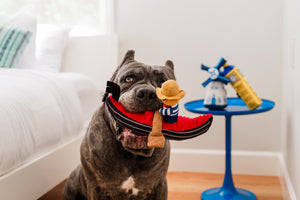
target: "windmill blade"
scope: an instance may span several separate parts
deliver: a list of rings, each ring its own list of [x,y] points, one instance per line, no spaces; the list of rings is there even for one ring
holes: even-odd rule
[[[205,66],[206,65],[201,64],[201,69],[207,71],[208,71],[209,67]]]
[[[203,87],[206,87],[212,80],[210,78],[208,79],[204,82],[202,83]]]
[[[215,68],[217,68],[219,71],[219,67],[220,69],[227,61],[223,58],[221,58],[221,59]]]
[[[219,81],[225,84],[227,84],[230,80],[229,79],[222,76],[218,76],[216,80],[217,81]]]

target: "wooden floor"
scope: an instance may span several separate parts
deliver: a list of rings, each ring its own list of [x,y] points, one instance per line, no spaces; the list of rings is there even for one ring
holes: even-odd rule
[[[168,200],[200,200],[200,194],[204,191],[208,189],[221,186],[223,181],[223,174],[196,173],[186,172],[168,172],[167,178],[168,180],[168,187],[169,191],[168,196]],[[234,182],[236,187],[241,188],[248,190],[252,192],[257,195],[257,200],[283,200],[279,179],[278,177],[272,176],[263,176],[241,175],[233,175]],[[62,200],[62,192],[65,181],[57,186],[49,192],[38,200]]]

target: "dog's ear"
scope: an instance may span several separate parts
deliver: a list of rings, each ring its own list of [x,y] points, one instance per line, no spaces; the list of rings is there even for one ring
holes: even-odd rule
[[[171,60],[167,60],[165,64],[165,66],[166,66],[172,69],[173,71],[174,69],[174,65],[172,61]]]
[[[133,50],[128,50],[124,57],[122,62],[121,63],[117,68],[110,80],[113,81],[114,81],[115,78],[118,71],[122,66],[131,62],[132,62],[136,61],[134,59],[135,51]]]
[[[134,59],[135,51],[133,50],[128,50],[123,59],[122,63],[120,64],[120,68],[121,66],[134,61]]]

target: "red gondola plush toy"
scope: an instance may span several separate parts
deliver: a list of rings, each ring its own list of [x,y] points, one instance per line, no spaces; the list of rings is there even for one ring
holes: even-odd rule
[[[148,147],[163,147],[164,145],[165,138],[171,140],[182,140],[194,138],[205,133],[210,127],[214,117],[211,114],[203,115],[194,118],[190,118],[182,116],[179,116],[177,111],[177,120],[172,119],[170,124],[166,115],[165,120],[167,121],[163,121],[163,117],[159,110],[155,111],[146,111],[143,113],[136,113],[128,112],[120,102],[118,102],[120,91],[120,87],[115,83],[108,81],[105,95],[104,95],[103,99],[111,115],[120,125],[133,131],[138,134],[148,136]],[[179,100],[184,97],[185,93],[184,91],[179,89],[177,83],[174,81],[168,82],[168,81],[163,84],[162,88],[157,88],[157,96],[167,105],[174,105],[178,104]],[[170,98],[175,95],[174,99]],[[164,108],[160,111],[163,112]]]

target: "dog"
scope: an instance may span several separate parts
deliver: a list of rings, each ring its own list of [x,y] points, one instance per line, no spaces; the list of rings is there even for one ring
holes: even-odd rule
[[[81,163],[70,175],[67,181],[63,192],[64,200],[86,199],[93,200],[167,200],[168,193],[166,176],[168,168],[170,155],[170,144],[167,139],[163,148],[149,148],[147,145],[147,136],[140,136],[118,124],[111,116],[104,103],[95,113],[93,116],[81,145],[80,151],[81,157]],[[163,103],[157,98],[155,89],[167,80],[175,80],[173,61],[167,60],[163,66],[152,66],[139,62],[134,59],[135,51],[129,50],[125,55],[120,65],[112,75],[111,81],[120,86],[120,94],[119,101],[127,111],[136,113],[148,111],[155,111],[162,107]]]

